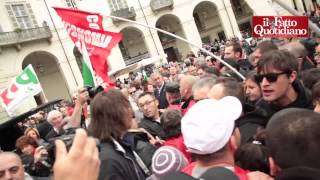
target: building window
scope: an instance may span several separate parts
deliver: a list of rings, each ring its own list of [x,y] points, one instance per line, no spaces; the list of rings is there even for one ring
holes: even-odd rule
[[[128,8],[127,1],[125,0],[108,0],[108,3],[110,7],[111,11],[116,11],[122,9]]]
[[[19,3],[15,4],[9,4],[5,5],[6,8],[9,15],[10,20],[12,21],[13,25],[14,28],[27,29],[31,28],[38,27],[38,25],[32,10],[30,4],[28,3]]]
[[[67,7],[77,9],[77,5],[75,1],[76,0],[66,0],[66,3]]]
[[[240,0],[231,0],[231,4],[234,11],[235,11],[235,15],[239,16],[237,15],[243,15],[243,13],[245,13],[243,10],[242,4],[241,4]]]
[[[224,31],[222,31],[218,33],[219,40],[222,41],[226,41],[226,37]]]
[[[16,4],[11,6],[15,17],[19,27],[23,29],[25,29],[32,28],[33,26],[30,18],[29,17],[24,4]]]

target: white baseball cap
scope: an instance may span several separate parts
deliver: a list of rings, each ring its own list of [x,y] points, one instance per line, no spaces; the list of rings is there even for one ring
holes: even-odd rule
[[[227,96],[219,100],[209,99],[202,100],[193,105],[190,109],[185,115],[181,121],[181,128],[184,139],[184,142],[189,151],[189,152],[203,155],[207,154],[211,154],[219,150],[225,146],[229,140],[233,132],[235,124],[235,120],[239,118],[242,112],[242,105],[240,101],[235,97],[231,96]]]

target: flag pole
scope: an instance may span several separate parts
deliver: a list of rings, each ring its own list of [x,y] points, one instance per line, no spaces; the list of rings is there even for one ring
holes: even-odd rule
[[[186,39],[169,32],[158,28],[154,27],[141,23],[127,19],[115,16],[109,15],[102,15],[105,17],[112,18],[128,22],[143,26],[143,27],[155,30],[163,33],[176,38],[182,41],[190,44],[198,48],[202,51],[208,54],[212,57],[213,57],[219,61],[230,69],[234,72],[243,80],[247,79],[238,71],[234,68],[219,57],[215,55],[211,52],[190,41],[189,41]]]
[[[63,52],[64,55],[69,66],[71,70],[71,72],[75,81],[77,87],[78,85],[79,87],[79,84],[74,73],[73,69],[71,65],[65,49],[62,42],[59,34],[55,24],[53,20],[52,16],[49,10],[49,8],[47,4],[46,0],[43,0],[47,10],[50,17],[50,19],[56,32],[59,42],[60,46],[61,45]],[[72,99],[72,97],[69,92],[69,95]]]

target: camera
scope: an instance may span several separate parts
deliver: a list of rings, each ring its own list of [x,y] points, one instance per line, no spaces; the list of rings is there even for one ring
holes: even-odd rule
[[[85,86],[85,89],[88,91],[89,95],[89,96],[91,99],[95,97],[94,96],[100,92],[101,92],[105,89],[103,87],[99,85],[100,86],[95,87],[87,86]]]
[[[44,144],[44,148],[47,150],[49,158],[50,157],[52,157],[53,161],[55,158],[55,147],[56,149],[55,142],[57,140],[62,140],[66,146],[67,150],[69,150],[73,142],[75,135],[75,128],[70,128],[66,130],[65,130],[64,134],[60,135],[61,136],[54,137],[48,140],[48,144],[47,142],[45,146]]]
[[[75,137],[76,131],[77,128],[70,128],[65,130],[64,134],[61,135],[53,138],[49,139],[49,143],[45,146],[44,146],[48,152],[48,155],[50,158],[51,156],[54,161],[55,159],[55,147],[56,149],[55,142],[56,140],[60,140],[63,141],[68,151],[69,151],[73,143]],[[99,151],[100,149],[100,141],[98,139],[94,138],[96,142],[98,149]]]

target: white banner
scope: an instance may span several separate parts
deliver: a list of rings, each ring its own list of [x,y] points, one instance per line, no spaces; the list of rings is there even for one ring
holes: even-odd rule
[[[0,100],[3,107],[5,108],[9,115],[11,115],[14,110],[25,100],[28,98],[33,96],[41,92],[42,90],[40,83],[34,70],[31,64],[29,64],[23,71],[22,73],[21,73],[10,83],[8,88],[3,89],[0,93]]]

